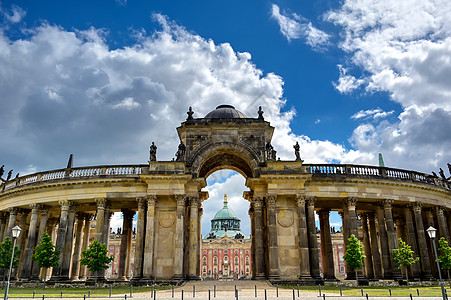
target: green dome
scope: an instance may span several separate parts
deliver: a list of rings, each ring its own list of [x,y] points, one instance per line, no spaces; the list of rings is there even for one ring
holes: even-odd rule
[[[227,219],[239,220],[239,219],[235,213],[230,209],[226,207],[224,207],[215,214],[215,217],[211,220],[229,220]]]

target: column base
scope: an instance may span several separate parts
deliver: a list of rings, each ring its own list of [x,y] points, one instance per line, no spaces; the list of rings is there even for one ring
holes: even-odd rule
[[[188,275],[186,278],[186,280],[193,281],[198,281],[202,279],[198,276],[196,275],[195,275]]]

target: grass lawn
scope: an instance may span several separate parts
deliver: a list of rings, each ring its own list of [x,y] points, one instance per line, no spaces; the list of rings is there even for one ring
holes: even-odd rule
[[[390,296],[390,292],[388,287],[346,287],[342,286],[342,296],[362,296],[362,288],[363,290],[363,295],[376,296]],[[417,287],[391,287],[391,296],[408,296],[411,294],[414,296],[418,296]],[[420,296],[441,296],[441,289],[438,285],[437,287],[418,287],[418,289]],[[328,295],[333,294],[340,295],[340,288],[332,286],[321,286],[321,293]],[[317,292],[319,296],[318,286],[300,286],[299,288],[302,293],[302,291]],[[293,289],[297,290],[297,286],[280,286],[280,288]]]
[[[47,287],[46,289],[40,288],[10,288],[9,293],[9,297],[32,297],[35,291],[35,297],[42,299],[42,295],[45,294],[45,297],[54,297],[61,298],[61,290],[63,293],[63,297],[82,297],[86,294],[87,298],[89,294],[92,297],[109,297],[110,293],[110,287],[99,287],[95,290],[94,287],[88,288],[61,288]],[[130,296],[130,287],[112,287],[112,295],[121,296],[125,295]],[[138,293],[151,293],[152,287],[150,286],[141,286],[139,287],[133,287],[133,294]],[[154,288],[159,290],[166,289],[171,289],[171,286],[159,286]],[[4,287],[0,292],[3,295],[5,291]]]

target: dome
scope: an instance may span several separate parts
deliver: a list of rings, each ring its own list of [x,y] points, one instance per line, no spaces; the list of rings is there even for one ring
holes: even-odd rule
[[[226,207],[218,211],[215,216],[212,220],[230,220],[228,219],[235,220],[239,220],[239,219],[235,213],[230,209]]]
[[[241,118],[247,118],[244,114],[237,110],[231,105],[221,105],[217,107],[216,108],[216,109],[207,114],[204,118],[207,119],[220,119]]]

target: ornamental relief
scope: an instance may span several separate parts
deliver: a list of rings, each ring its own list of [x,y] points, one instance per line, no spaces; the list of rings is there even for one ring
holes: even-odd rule
[[[159,225],[164,228],[169,228],[173,226],[175,222],[175,212],[170,211],[166,211],[164,212],[160,212],[159,217]]]
[[[281,209],[277,215],[277,221],[281,227],[289,227],[293,224],[294,220],[294,216],[292,212],[289,210],[283,209],[282,211]]]

